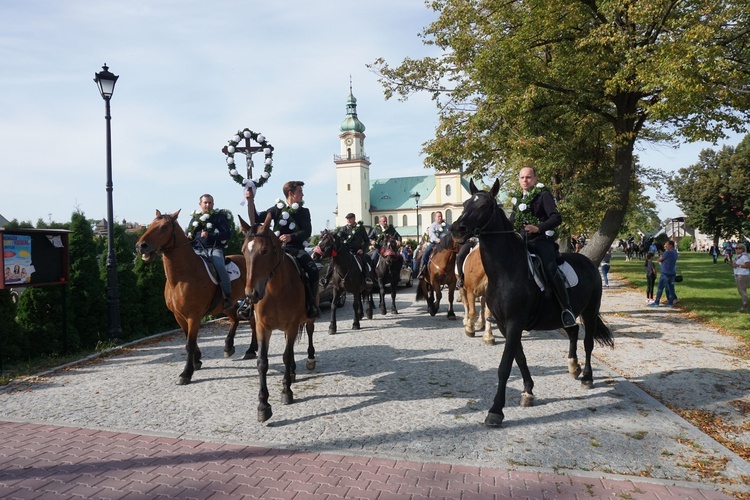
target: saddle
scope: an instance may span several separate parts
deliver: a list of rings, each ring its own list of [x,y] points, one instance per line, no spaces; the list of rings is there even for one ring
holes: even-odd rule
[[[199,254],[210,278],[214,285],[219,285],[219,281],[217,272],[211,260],[206,256]],[[240,278],[241,274],[239,267],[230,259],[225,257],[225,267],[230,278],[230,282]]]
[[[527,260],[529,271],[532,275],[534,280],[541,291],[545,291],[545,286],[548,280],[542,260],[536,255],[529,252],[527,255]],[[577,285],[579,281],[577,274],[572,266],[560,257],[558,259],[558,270],[562,275],[567,288],[571,288]]]

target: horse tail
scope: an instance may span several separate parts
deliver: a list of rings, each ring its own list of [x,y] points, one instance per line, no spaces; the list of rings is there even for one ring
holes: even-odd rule
[[[426,297],[424,293],[423,288],[421,283],[419,283],[416,289],[416,299],[417,301],[426,300]]]
[[[607,346],[614,349],[614,339],[611,331],[607,325],[605,324],[600,315],[597,315],[596,322],[596,326],[593,337],[597,344],[601,346]]]

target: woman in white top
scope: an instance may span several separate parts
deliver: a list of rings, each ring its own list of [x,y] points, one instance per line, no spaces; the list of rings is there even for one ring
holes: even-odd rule
[[[742,305],[740,309],[737,310],[740,312],[747,312],[748,304],[748,296],[747,292],[748,284],[750,281],[750,258],[747,254],[745,245],[740,243],[734,247],[735,255],[730,264],[733,268],[734,275],[737,287],[742,300]]]

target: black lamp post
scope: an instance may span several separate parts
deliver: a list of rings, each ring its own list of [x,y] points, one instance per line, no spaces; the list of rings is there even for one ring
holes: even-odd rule
[[[108,327],[109,339],[117,343],[121,341],[122,334],[118,286],[117,281],[117,262],[114,244],[114,225],[112,192],[113,188],[112,177],[111,130],[110,102],[118,76],[110,72],[105,62],[100,72],[96,73],[94,80],[97,84],[101,95],[105,102],[106,138],[106,166],[107,216],[107,231],[108,251],[106,260],[107,274]]]
[[[416,216],[417,238],[417,242],[418,246],[421,242],[420,241],[421,237],[420,233],[419,216],[419,200],[421,196],[419,192],[415,192],[415,193],[410,196],[414,198],[415,198],[416,204]]]

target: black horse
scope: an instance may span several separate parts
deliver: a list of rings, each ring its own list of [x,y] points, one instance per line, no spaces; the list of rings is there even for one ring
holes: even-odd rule
[[[372,319],[373,315],[374,303],[372,295],[372,285],[367,285],[366,276],[368,272],[364,259],[369,259],[364,254],[360,260],[349,251],[336,233],[325,230],[321,234],[318,245],[313,251],[312,256],[314,260],[331,257],[330,265],[333,270],[332,279],[334,294],[333,303],[337,304],[342,294],[348,292],[352,294],[353,300],[354,318],[352,327],[355,331],[360,329],[360,320],[366,315],[367,319]],[[337,331],[337,307],[331,307],[331,320],[328,333],[334,335]],[[364,311],[363,302],[367,302],[367,309]]]
[[[397,287],[400,281],[400,275],[403,264],[403,260],[399,253],[397,240],[388,234],[384,234],[375,271],[379,287],[379,306],[381,314],[386,315],[385,294],[386,285],[390,285],[392,303],[391,310],[392,314],[398,314],[396,306],[396,299]]]
[[[488,278],[487,303],[506,341],[498,372],[498,390],[484,424],[491,427],[500,426],[504,418],[503,409],[505,405],[507,383],[514,358],[521,371],[524,385],[524,397],[533,401],[533,384],[523,351],[521,340],[523,330],[548,330],[561,328],[561,308],[548,286],[543,293],[532,279],[528,264],[528,251],[524,240],[515,232],[511,223],[496,201],[500,185],[497,179],[490,191],[479,191],[472,181],[470,185],[471,198],[464,203],[463,214],[453,223],[451,231],[456,240],[463,241],[474,235],[479,237],[482,262]],[[586,358],[581,381],[584,387],[593,387],[591,356],[595,340],[601,345],[614,346],[613,336],[599,315],[602,287],[600,274],[591,260],[579,253],[567,253],[562,255],[578,274],[579,283],[569,290],[571,304],[574,314],[581,316],[585,329],[584,345]],[[569,355],[569,370],[575,378],[580,374],[576,351],[579,326],[564,328],[570,340]]]

